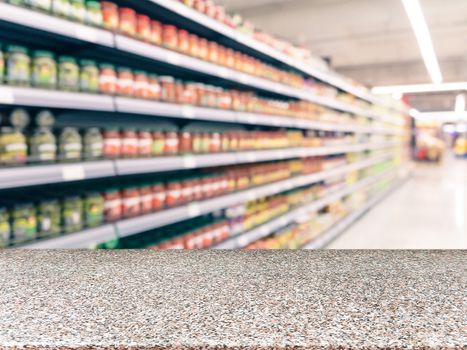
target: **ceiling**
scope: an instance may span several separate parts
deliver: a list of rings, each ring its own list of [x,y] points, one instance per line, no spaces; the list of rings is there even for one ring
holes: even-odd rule
[[[412,28],[400,0],[220,0],[231,12],[238,12],[261,28],[278,36],[306,46],[316,55],[330,59],[333,66],[336,70],[369,86],[401,84],[430,83],[429,77],[422,60]],[[434,46],[445,82],[454,81],[467,81],[467,0],[420,0],[432,37]],[[436,110],[453,104],[453,94],[445,94],[411,97],[411,103],[421,110]]]

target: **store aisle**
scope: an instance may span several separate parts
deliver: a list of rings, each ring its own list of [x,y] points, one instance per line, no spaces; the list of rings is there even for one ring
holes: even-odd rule
[[[327,247],[333,249],[467,249],[467,160],[456,160],[448,156],[441,166],[426,164],[420,164],[416,166],[413,176],[404,185],[369,212]]]

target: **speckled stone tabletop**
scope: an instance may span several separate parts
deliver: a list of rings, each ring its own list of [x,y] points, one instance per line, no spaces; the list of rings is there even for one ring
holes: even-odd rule
[[[191,251],[2,251],[0,255],[0,348],[63,349],[291,349],[467,349],[467,318],[466,251]]]

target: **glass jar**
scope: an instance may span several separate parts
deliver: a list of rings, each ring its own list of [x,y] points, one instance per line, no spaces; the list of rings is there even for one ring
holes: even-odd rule
[[[54,135],[51,131],[49,127],[41,127],[36,129],[29,139],[30,147],[30,152],[31,160],[41,162],[51,162],[55,161],[57,156],[57,152],[56,139]]]
[[[84,158],[87,160],[92,160],[99,159],[103,157],[104,145],[104,140],[102,134],[98,128],[89,128],[84,134],[83,141],[84,139]]]
[[[160,85],[158,76],[151,73],[148,77],[148,99],[157,100],[161,99],[161,87]]]
[[[165,134],[165,145],[164,154],[171,155],[177,154],[179,150],[179,142],[178,135],[176,131],[167,131]]]
[[[189,33],[185,30],[179,30],[178,33],[178,44],[177,46],[179,51],[188,55],[190,46],[189,37]]]
[[[17,204],[12,208],[10,216],[11,216],[11,230],[13,241],[17,243],[35,239],[37,235],[37,220],[35,206],[31,203],[24,203],[22,204]]]
[[[60,204],[57,200],[53,199],[51,200],[43,200],[38,204],[37,209],[37,224],[38,236],[43,237],[47,237],[60,234],[61,232],[61,219]]]
[[[82,23],[85,21],[86,17],[86,7],[84,1],[85,0],[70,0],[70,16],[69,14],[70,19],[74,20],[78,22]]]
[[[213,63],[218,64],[219,58],[219,45],[215,42],[211,41],[208,45],[208,60]]]
[[[165,150],[165,141],[166,141],[164,133],[162,130],[156,130],[152,132],[152,137],[153,141],[152,146],[152,155],[159,156],[164,154]]]
[[[8,246],[10,243],[11,232],[10,217],[8,210],[4,207],[0,207],[0,248],[4,248]]]
[[[99,90],[101,93],[113,95],[117,93],[117,76],[115,68],[112,64],[100,64],[99,81]]]
[[[130,36],[135,36],[136,34],[136,13],[133,9],[129,8],[119,8],[119,28],[120,32]]]
[[[6,72],[6,82],[11,85],[25,86],[29,86],[30,82],[30,60],[27,49],[21,46],[15,46],[11,45],[7,47]]]
[[[184,131],[180,133],[179,140],[179,145],[180,153],[185,154],[194,152],[193,151],[192,146],[192,142],[191,133],[188,131]]]
[[[86,12],[85,21],[87,24],[95,26],[100,27],[103,25],[103,17],[102,12],[101,5],[99,1],[90,1],[88,0],[86,3]]]
[[[183,203],[188,203],[192,202],[194,198],[193,187],[193,181],[189,180],[186,180],[182,182],[182,199],[181,199]]]
[[[88,193],[84,196],[84,219],[86,227],[96,227],[100,225],[104,222],[104,210],[105,202],[104,198],[100,193],[96,192]]]
[[[161,96],[163,101],[174,103],[176,102],[176,97],[175,80],[173,77],[167,76],[161,76],[159,79],[161,86]]]
[[[176,80],[175,83],[175,102],[179,104],[184,104],[186,103],[185,99],[184,90],[184,85],[182,81],[180,80]]]
[[[133,83],[134,91],[134,96],[137,97],[147,99],[149,98],[149,86],[147,73],[143,71],[134,71],[134,85]]]
[[[121,155],[122,141],[120,132],[116,128],[112,128],[104,131],[103,136],[103,154],[106,159],[115,159],[120,157]]]
[[[149,17],[145,15],[139,14],[137,14],[136,17],[136,37],[141,40],[149,42],[151,39],[151,21]]]
[[[171,25],[163,25],[162,34],[162,45],[168,48],[173,50],[177,50],[178,42],[178,36],[177,29],[175,26]]]
[[[199,40],[198,53],[198,57],[203,60],[208,60],[208,52],[209,52],[208,48],[209,44],[208,45],[208,40],[204,38],[200,38]]]
[[[51,52],[39,50],[34,52],[33,56],[32,65],[32,85],[36,87],[47,88],[52,89],[56,88],[57,78],[57,69],[53,54]]]
[[[125,96],[133,96],[134,94],[134,77],[132,72],[131,69],[124,67],[119,67],[118,70],[117,90],[117,94]]]
[[[81,60],[80,63],[81,68],[80,71],[80,91],[87,92],[91,92],[95,93],[99,91],[99,69],[98,69],[95,61],[91,60]]]
[[[25,135],[21,131],[20,129],[11,127],[0,127],[0,164],[5,165],[13,165],[24,164],[27,160],[27,153],[28,149]]]
[[[155,183],[152,187],[152,191],[153,199],[152,206],[154,211],[158,211],[164,209],[166,204],[166,195],[165,186],[161,183]]]
[[[138,155],[142,157],[150,157],[152,154],[153,139],[151,131],[148,129],[143,129],[145,130],[140,130],[138,133]]]
[[[194,57],[198,57],[199,55],[199,38],[198,36],[194,34],[190,34],[189,37],[189,45],[188,54]]]
[[[106,222],[113,222],[121,219],[123,215],[122,210],[122,201],[121,192],[115,188],[111,188],[104,192],[103,196],[104,200],[104,218]]]
[[[60,160],[65,161],[77,161],[81,159],[82,155],[82,139],[77,129],[69,127],[64,128],[59,137],[59,156]]]
[[[73,57],[66,56],[62,56],[59,58],[58,71],[58,87],[60,90],[71,91],[79,91],[79,69],[78,65],[76,61]]]
[[[119,25],[119,15],[118,6],[115,4],[111,2],[105,1],[101,1],[101,7],[103,22],[103,27],[109,30],[113,31],[117,29]]]
[[[170,208],[178,206],[180,204],[181,196],[181,189],[182,189],[181,185],[179,181],[172,181],[167,184],[166,199],[166,206]]]
[[[141,215],[150,214],[153,210],[153,195],[152,186],[148,185],[145,185],[139,188],[141,207]]]
[[[50,12],[51,8],[51,0],[26,0],[27,4],[32,8],[48,12]]]
[[[149,40],[151,43],[159,46],[162,42],[162,26],[160,22],[153,20],[151,22],[151,31],[150,40]]]
[[[83,219],[83,203],[82,199],[78,196],[71,196],[63,199],[62,204],[62,220],[63,232],[68,233],[75,232],[83,229],[84,224]]]
[[[141,213],[141,200],[139,190],[137,187],[130,186],[122,190],[122,209],[124,218],[129,218],[139,216]]]
[[[69,18],[71,9],[70,0],[52,0],[52,13],[56,16],[64,18]]]
[[[136,157],[138,154],[138,136],[135,130],[133,129],[127,129],[122,132],[122,142],[121,153],[122,157]]]

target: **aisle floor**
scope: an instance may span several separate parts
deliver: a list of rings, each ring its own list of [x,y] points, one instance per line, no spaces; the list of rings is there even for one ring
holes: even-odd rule
[[[467,249],[467,159],[455,159],[449,156],[445,160],[441,166],[426,164],[417,164],[411,178],[397,190],[387,197],[329,245],[329,249]]]

